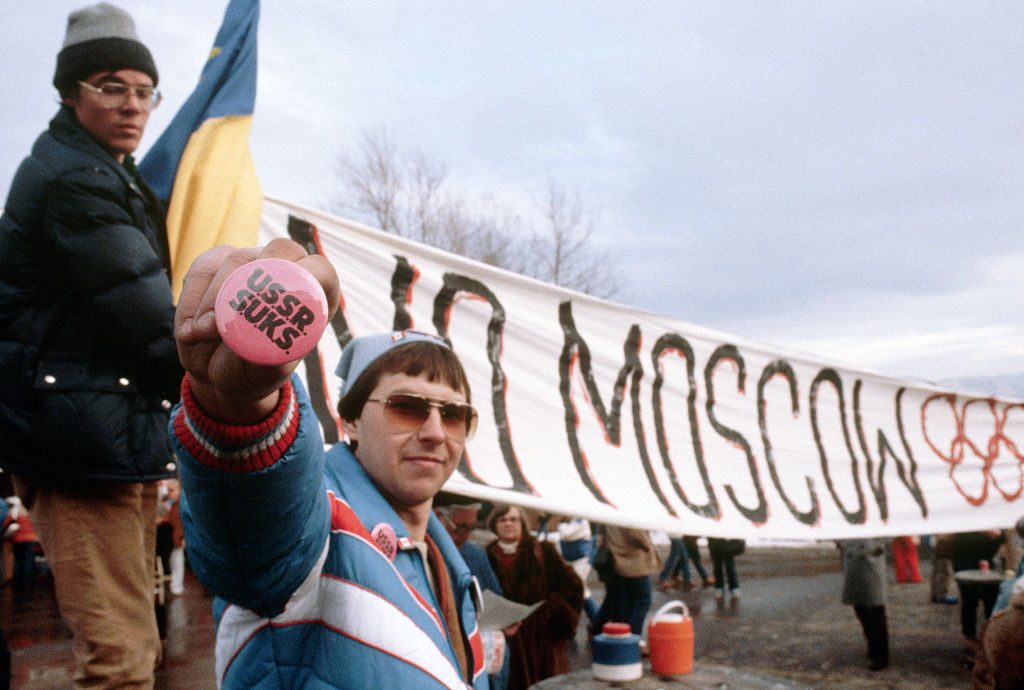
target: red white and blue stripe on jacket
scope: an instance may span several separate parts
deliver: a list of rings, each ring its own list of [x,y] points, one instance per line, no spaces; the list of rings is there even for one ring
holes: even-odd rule
[[[428,583],[423,558],[409,540],[407,530],[345,444],[338,444],[325,454],[317,420],[297,376],[291,378],[273,415],[257,427],[232,427],[207,418],[195,402],[185,381],[181,405],[172,414],[170,428],[182,480],[181,510],[189,558],[196,575],[217,597],[216,681],[223,688],[487,688],[481,639],[477,624],[473,578],[443,526],[432,515],[427,530],[446,562],[465,634],[473,679],[468,683],[460,671],[436,597]],[[401,546],[392,563],[376,544],[368,531],[382,522],[391,525]]]

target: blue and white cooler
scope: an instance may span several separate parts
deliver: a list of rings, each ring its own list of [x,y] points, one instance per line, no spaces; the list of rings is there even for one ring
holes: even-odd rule
[[[638,635],[632,633],[628,623],[605,623],[600,634],[592,639],[592,670],[595,678],[605,681],[616,682],[637,680],[643,676],[643,666]]]

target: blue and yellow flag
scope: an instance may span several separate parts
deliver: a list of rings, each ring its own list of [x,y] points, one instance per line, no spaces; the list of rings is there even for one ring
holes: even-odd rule
[[[256,96],[258,0],[231,0],[197,87],[141,163],[140,171],[161,199],[170,199],[167,222],[172,272],[172,290],[177,299],[186,271],[196,256],[213,246],[224,243],[240,246],[256,245],[262,201],[262,196],[248,143]]]

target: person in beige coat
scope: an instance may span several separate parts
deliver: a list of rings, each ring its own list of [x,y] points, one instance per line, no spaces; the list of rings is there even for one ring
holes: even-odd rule
[[[838,542],[842,554],[844,578],[842,603],[853,606],[868,645],[869,669],[877,672],[887,667],[889,662],[889,638],[886,611],[887,589],[887,570],[885,554],[885,541],[881,539],[849,539]]]
[[[638,635],[642,633],[644,619],[651,605],[652,597],[650,575],[659,572],[662,562],[647,531],[608,525],[601,528],[600,537],[613,558],[613,568],[605,573],[606,596],[594,621],[592,631],[599,634],[605,622],[623,622],[629,624],[633,633]]]

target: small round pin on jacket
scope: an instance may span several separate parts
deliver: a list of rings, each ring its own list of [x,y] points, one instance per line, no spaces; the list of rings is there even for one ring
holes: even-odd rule
[[[381,551],[390,561],[394,561],[398,548],[398,544],[394,528],[389,524],[385,522],[381,522],[374,527],[371,532],[371,537]]]
[[[303,357],[315,348],[327,325],[328,305],[323,289],[311,273],[294,262],[273,258],[253,260],[235,270],[225,281],[218,293],[214,309],[217,328],[225,344],[243,359],[261,365],[280,365]]]

